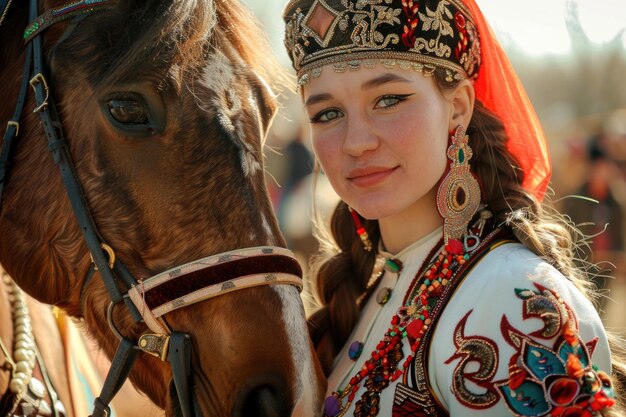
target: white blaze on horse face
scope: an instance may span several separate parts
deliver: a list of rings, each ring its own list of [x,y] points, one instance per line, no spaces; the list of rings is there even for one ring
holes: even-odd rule
[[[268,221],[266,214],[262,211],[261,210],[262,226],[263,229],[266,233],[267,237],[271,239],[272,244],[276,244],[274,237],[274,233],[273,233]]]
[[[316,397],[316,376],[311,357],[312,353],[309,349],[308,334],[304,310],[298,291],[295,287],[286,285],[275,285],[271,287],[277,292],[281,299],[283,308],[283,316],[287,334],[289,338],[288,342],[292,353],[292,359],[295,372],[294,379],[294,393],[296,401],[292,417],[301,417],[319,415],[320,410],[315,409],[319,401]]]
[[[220,124],[235,138],[241,148],[240,158],[243,173],[247,177],[254,176],[261,168],[261,164],[255,155],[254,149],[251,143],[252,138],[246,138],[245,119],[241,114],[243,109],[242,100],[237,94],[235,86],[237,81],[232,64],[226,56],[218,51],[210,55],[199,81],[201,85],[215,93],[210,106],[215,111]]]

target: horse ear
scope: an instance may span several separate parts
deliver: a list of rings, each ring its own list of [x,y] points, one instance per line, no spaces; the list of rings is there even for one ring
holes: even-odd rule
[[[264,135],[266,134],[272,121],[276,114],[277,108],[277,95],[272,90],[270,85],[257,73],[253,71],[252,74],[252,79],[250,84],[256,96],[259,105],[258,106],[260,116],[262,124],[261,128]]]

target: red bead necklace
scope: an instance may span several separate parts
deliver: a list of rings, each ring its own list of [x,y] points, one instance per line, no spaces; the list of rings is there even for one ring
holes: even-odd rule
[[[362,384],[367,388],[355,405],[354,417],[374,417],[380,412],[380,393],[392,382],[400,378],[409,366],[432,320],[430,313],[434,305],[461,266],[469,259],[469,253],[464,252],[464,245],[457,240],[451,238],[435,258],[435,253],[442,243],[438,244],[428,256],[413,281],[403,303],[391,320],[391,325],[383,337],[357,374],[354,375],[343,389],[326,398],[325,405],[325,417],[341,417],[345,415]],[[404,355],[402,348],[405,337],[410,342],[411,353],[399,367]]]

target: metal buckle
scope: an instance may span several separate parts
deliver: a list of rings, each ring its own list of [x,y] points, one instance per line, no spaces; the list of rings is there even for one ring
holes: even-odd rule
[[[7,128],[6,130],[7,132],[10,126],[14,126],[16,130],[15,135],[13,136],[18,136],[19,130],[19,123],[11,120],[7,122]]]
[[[116,256],[114,251],[109,245],[105,243],[101,243],[100,247],[107,253],[109,262],[108,263],[110,269],[113,269],[116,260]],[[90,253],[91,262],[94,264],[94,270],[98,272],[98,266],[96,265],[92,254]]]
[[[29,82],[32,88],[36,91],[36,83],[42,83],[44,87],[45,91],[45,97],[42,103],[33,110],[33,113],[36,113],[42,110],[48,106],[49,88],[46,80],[42,73],[37,73],[31,78]]]
[[[163,334],[144,334],[139,338],[138,342],[138,346],[140,350],[151,355],[159,358],[163,361],[166,361],[167,357],[170,339],[170,336]]]

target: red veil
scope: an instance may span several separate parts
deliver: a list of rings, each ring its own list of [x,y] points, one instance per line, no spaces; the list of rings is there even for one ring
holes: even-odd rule
[[[481,55],[482,61],[474,86],[477,98],[490,110],[495,113],[504,124],[508,139],[507,148],[520,164],[524,174],[523,187],[540,201],[542,200],[550,180],[551,172],[551,162],[544,133],[537,116],[524,88],[505,53],[494,34],[474,0],[463,0],[473,17],[477,27],[480,38]]]

